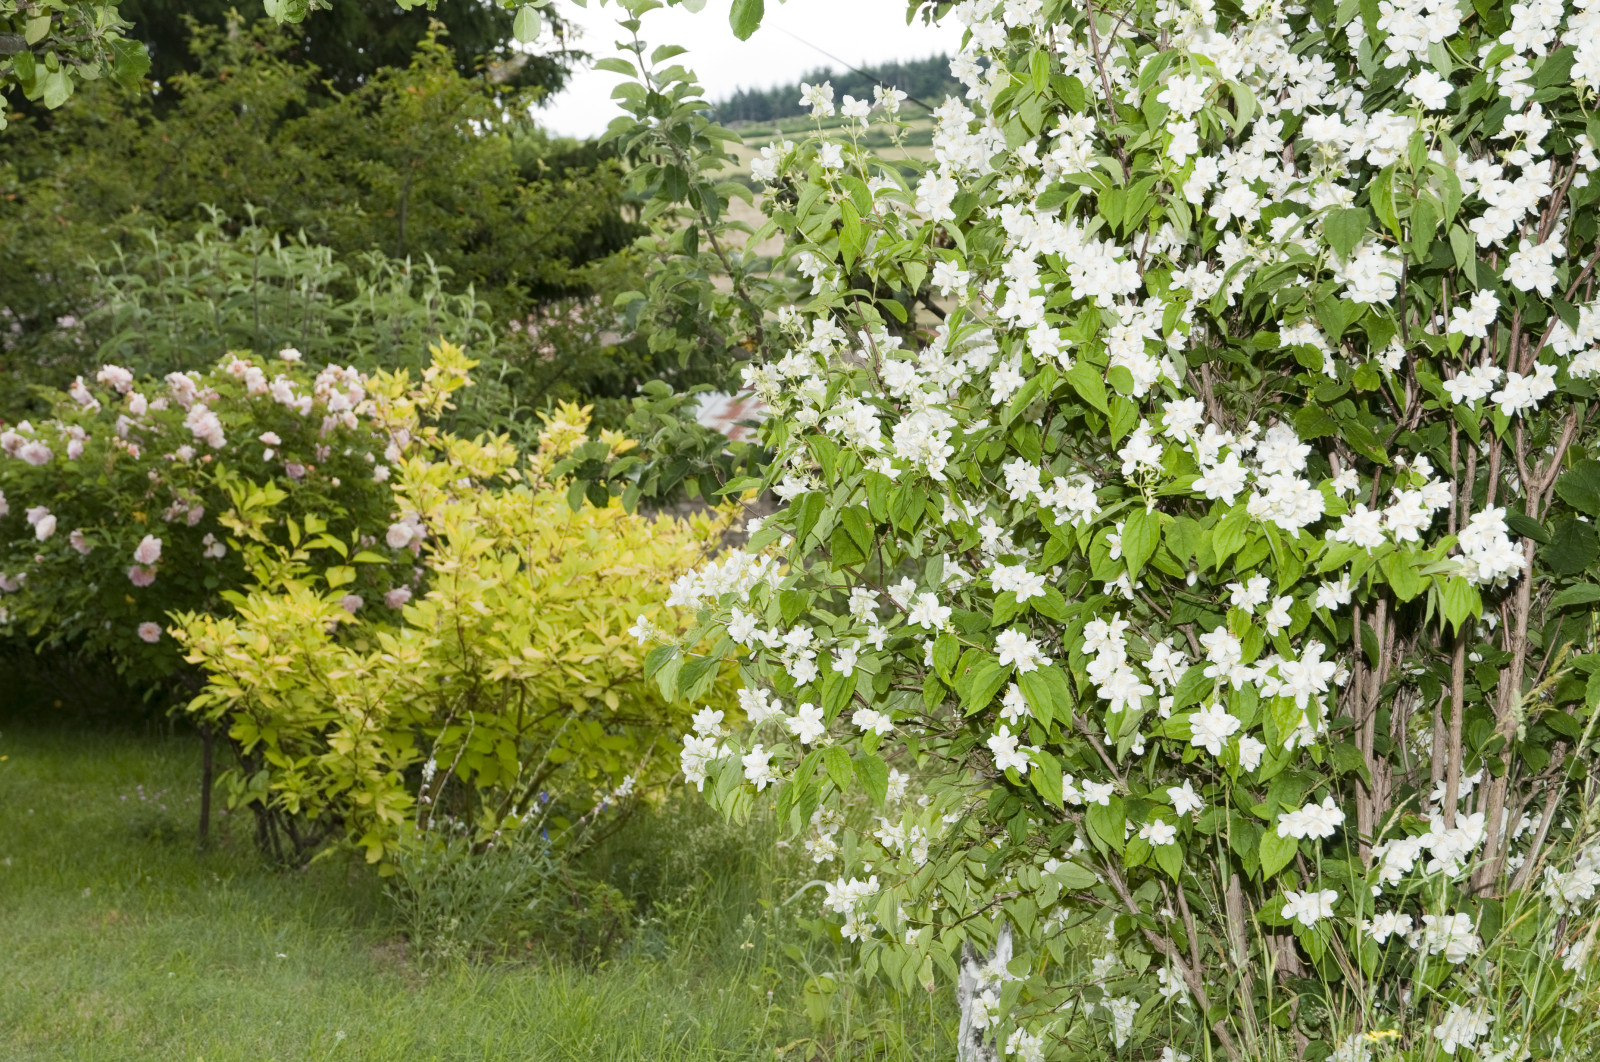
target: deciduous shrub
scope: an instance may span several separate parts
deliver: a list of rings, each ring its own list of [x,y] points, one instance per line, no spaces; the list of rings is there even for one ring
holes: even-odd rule
[[[237,615],[182,614],[178,633],[190,662],[205,668],[209,684],[188,708],[192,716],[222,727],[239,748],[241,765],[223,779],[233,805],[249,806],[265,820],[268,843],[288,842],[299,856],[331,839],[353,841],[373,863],[392,859],[409,836],[450,823],[479,846],[509,830],[544,830],[554,839],[609,806],[653,792],[674,772],[672,742],[691,713],[646,678],[635,626],[641,611],[675,623],[668,585],[716,550],[727,520],[707,514],[683,520],[627,514],[619,505],[572,508],[566,482],[550,477],[554,464],[586,436],[588,412],[569,405],[548,421],[541,448],[524,463],[504,439],[469,442],[444,435],[394,464],[395,518],[383,533],[389,547],[416,551],[421,569],[416,586],[397,586],[379,599],[349,597],[355,572],[341,556],[361,548],[326,535],[287,548],[267,538],[268,510],[238,525],[240,548],[258,585],[236,599]],[[708,719],[727,707],[712,690],[717,668],[700,668],[692,690]],[[607,432],[600,444],[622,448],[632,444]]]
[[[664,683],[737,659],[744,678],[741,721],[703,717],[683,742],[684,773],[733,814],[771,797],[794,830],[828,838],[826,905],[868,970],[908,988],[1011,927],[1016,957],[976,970],[967,1049],[1023,1058],[1566,1058],[1596,1045],[1596,622],[1600,447],[1591,417],[1600,350],[1594,91],[1600,80],[1600,24],[1589,4],[1065,2],[969,0],[953,7],[967,44],[952,66],[969,91],[937,109],[934,162],[911,184],[846,139],[774,143],[755,163],[770,220],[810,290],[781,311],[735,273],[727,301],[763,309],[745,379],[776,411],[762,435],[778,456],[762,480],[788,502],[740,552],[679,581],[673,597],[700,610],[692,628],[665,631],[650,663]],[[620,138],[659,151],[663,195],[696,209],[711,242],[723,195],[695,150],[719,154],[690,75],[640,48]],[[850,830],[852,804],[881,805],[896,767],[919,794],[908,810]],[[889,91],[843,105],[851,130],[898,115]],[[824,85],[804,93],[819,117],[842,106]],[[684,285],[711,264],[685,238]],[[733,5],[736,31],[760,22],[759,2]]]
[[[172,610],[226,609],[226,595],[247,585],[243,557],[230,542],[229,521],[269,504],[277,511],[282,542],[310,533],[312,524],[365,552],[367,561],[348,589],[375,599],[412,573],[412,554],[359,533],[381,534],[392,511],[391,469],[413,440],[424,436],[471,365],[457,348],[445,346],[417,386],[406,373],[368,375],[334,364],[314,372],[293,348],[261,361],[230,355],[211,368],[145,379],[112,364],[49,398],[51,417],[36,424],[24,420],[0,435],[0,621],[38,645],[66,644],[107,656],[131,681],[160,682],[181,667],[179,652],[163,629]]]

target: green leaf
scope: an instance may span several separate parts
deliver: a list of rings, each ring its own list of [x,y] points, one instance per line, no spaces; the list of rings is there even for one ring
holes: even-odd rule
[[[522,7],[517,11],[513,24],[513,34],[516,40],[525,44],[534,42],[542,31],[543,25],[543,18],[538,9],[530,5]]]
[[[1057,719],[1070,719],[1074,702],[1070,683],[1064,672],[1057,666],[1053,664],[1019,675],[1018,684],[1034,716],[1046,725]]]
[[[39,42],[50,30],[52,23],[52,16],[48,13],[27,18],[24,27],[24,34],[25,42],[30,46]]]
[[[1092,836],[1098,840],[1102,845],[1120,853],[1123,849],[1125,842],[1125,833],[1124,828],[1126,820],[1122,800],[1117,796],[1111,796],[1106,805],[1094,804],[1089,805],[1086,815],[1086,821]]]
[[[47,73],[42,82],[42,104],[49,109],[59,108],[72,95],[74,84],[67,70],[63,68]]]
[[[1099,877],[1092,871],[1075,862],[1066,862],[1059,865],[1054,873],[1057,880],[1063,889],[1082,890],[1091,888],[1099,882]]]
[[[796,546],[803,549],[807,537],[816,524],[821,515],[826,503],[821,492],[811,491],[803,494],[791,504],[794,522],[794,537]]]
[[[1160,516],[1156,513],[1137,506],[1124,523],[1121,548],[1131,582],[1137,585],[1137,579],[1144,565],[1154,553],[1160,539]]]
[[[1093,408],[1103,414],[1109,415],[1109,408],[1104,379],[1099,369],[1085,360],[1080,359],[1064,374],[1067,380],[1078,395]]]
[[[1404,236],[1396,209],[1393,182],[1395,166],[1391,164],[1379,173],[1369,186],[1369,197],[1372,208],[1378,219],[1394,236],[1396,240],[1404,242]]]
[[[1469,617],[1482,615],[1481,595],[1476,586],[1463,577],[1435,577],[1439,590],[1441,615],[1457,632]]]
[[[1371,216],[1365,208],[1352,207],[1333,210],[1324,218],[1324,232],[1331,249],[1341,258],[1348,258],[1367,230]]]
[[[1060,764],[1052,754],[1042,748],[1031,753],[1034,765],[1028,776],[1031,783],[1037,792],[1049,803],[1059,807],[1063,802],[1063,773]]]
[[[1572,605],[1589,604],[1600,601],[1600,586],[1592,583],[1584,583],[1567,588],[1556,595],[1550,602],[1550,608],[1558,609]]]
[[[760,27],[764,14],[764,0],[733,0],[729,18],[732,31],[738,40],[747,40]]]
[[[1532,539],[1541,544],[1549,544],[1551,540],[1550,533],[1539,522],[1516,510],[1507,508],[1505,515],[1505,520],[1508,527],[1518,535]]]
[[[1410,601],[1425,589],[1427,583],[1417,570],[1417,557],[1410,551],[1401,551],[1397,550],[1382,557],[1379,562],[1379,566],[1391,588],[1401,601]]]
[[[1593,517],[1600,517],[1600,461],[1584,460],[1578,462],[1556,480],[1556,492],[1572,509]]]
[[[870,753],[863,753],[853,761],[855,775],[875,804],[881,805],[886,801],[889,775],[888,767],[882,759]]]
[[[1229,511],[1213,529],[1211,545],[1215,558],[1215,567],[1219,570],[1227,559],[1243,547],[1251,520],[1243,504]]]
[[[954,635],[948,632],[943,632],[935,640],[933,651],[934,666],[940,678],[947,684],[954,686],[955,681],[955,671],[960,655],[960,643]]]
[[[864,563],[867,559],[867,554],[850,534],[842,522],[834,530],[830,538],[829,549],[833,569],[837,570]]]
[[[865,475],[863,485],[870,513],[875,521],[881,522],[887,520],[890,514],[889,501],[889,493],[891,482],[883,473],[869,470]]]
[[[1600,555],[1600,543],[1597,539],[1595,526],[1573,516],[1560,521],[1552,530],[1551,542],[1541,550],[1541,556],[1552,571],[1559,575],[1573,575],[1590,567]]]
[[[847,270],[852,268],[862,253],[866,239],[866,230],[852,201],[846,199],[841,205],[841,219],[840,250],[841,258]]]
[[[853,670],[850,676],[846,677],[830,665],[824,664],[821,682],[821,690],[822,708],[825,719],[830,724],[850,701],[855,691],[860,670]]]
[[[1205,676],[1206,665],[1196,664],[1190,666],[1181,677],[1174,691],[1173,713],[1202,702],[1215,688],[1215,679]]]
[[[1009,680],[1011,668],[1000,665],[993,655],[981,652],[974,663],[968,664],[965,673],[957,677],[957,689],[962,695],[961,703],[967,714],[988,707],[998,690]]]
[[[1154,847],[1154,858],[1157,864],[1174,882],[1181,877],[1183,852],[1182,847],[1179,843],[1173,843]]]
[[[1289,864],[1298,850],[1298,843],[1293,837],[1280,837],[1275,827],[1270,825],[1262,832],[1259,847],[1262,874],[1264,878],[1271,878]]]
[[[841,746],[832,746],[822,751],[822,761],[827,774],[841,792],[847,791],[850,780],[854,773],[849,753]]]
[[[698,700],[705,694],[716,677],[720,659],[712,656],[703,656],[690,659],[684,663],[677,677],[677,689],[679,696],[688,701]]]

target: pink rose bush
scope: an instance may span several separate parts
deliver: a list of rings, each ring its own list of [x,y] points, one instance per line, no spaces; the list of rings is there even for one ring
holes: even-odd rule
[[[242,501],[269,499],[277,516],[275,530],[286,542],[304,534],[310,515],[348,542],[370,527],[378,539],[351,561],[349,598],[404,602],[394,594],[413,578],[415,553],[428,532],[415,515],[396,513],[388,469],[432,428],[423,423],[443,409],[445,386],[416,389],[408,378],[332,365],[316,369],[291,356],[263,363],[230,354],[211,369],[140,380],[125,368],[109,364],[55,397],[49,417],[0,430],[0,598],[9,628],[41,643],[73,644],[108,656],[135,681],[159,681],[182,665],[174,644],[161,636],[163,617],[174,611],[227,611],[229,593],[245,585],[245,570],[230,529]],[[450,388],[463,383],[469,362],[455,348],[442,348],[435,369]],[[383,547],[383,529],[394,523],[406,527],[404,549]]]

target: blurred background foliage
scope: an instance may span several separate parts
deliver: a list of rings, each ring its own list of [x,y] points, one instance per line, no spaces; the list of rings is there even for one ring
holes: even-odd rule
[[[638,286],[643,264],[630,246],[642,230],[621,162],[607,146],[548,136],[532,111],[579,55],[532,56],[513,76],[499,57],[507,35],[496,10],[449,4],[458,27],[394,17],[370,49],[358,29],[383,3],[338,5],[338,18],[285,28],[223,12],[149,4],[158,17],[134,21],[150,38],[160,79],[137,90],[106,82],[88,84],[56,112],[17,116],[0,136],[0,418],[14,420],[39,410],[31,385],[63,386],[102,361],[117,361],[140,373],[207,366],[228,349],[267,354],[287,346],[364,369],[405,366],[425,356],[426,340],[445,336],[484,362],[457,426],[526,433],[533,411],[559,400],[593,400],[600,425],[616,425],[644,381],[666,378],[683,387],[715,376],[650,350],[611,309],[617,294]]]

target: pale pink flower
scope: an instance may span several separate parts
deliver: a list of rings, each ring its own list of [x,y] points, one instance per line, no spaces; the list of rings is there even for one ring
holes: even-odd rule
[[[159,641],[162,635],[162,629],[157,622],[147,621],[140,624],[137,629],[138,636],[145,642],[153,644]]]
[[[162,550],[162,540],[147,534],[140,542],[134,552],[134,559],[139,565],[148,566],[154,565],[159,561]]]
[[[45,443],[35,440],[29,440],[18,447],[17,456],[32,466],[41,466],[48,463],[53,458],[53,453]]]

